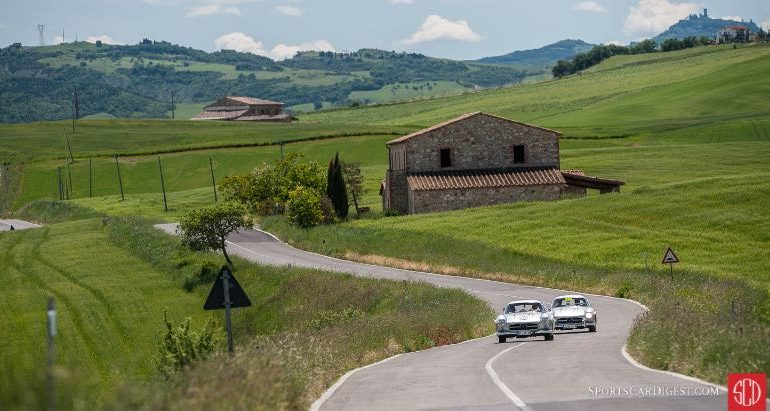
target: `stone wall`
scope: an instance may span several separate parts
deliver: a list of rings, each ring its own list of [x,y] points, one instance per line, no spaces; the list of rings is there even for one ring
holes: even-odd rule
[[[582,187],[566,184],[562,189],[562,194],[561,198],[565,199],[568,198],[574,198],[585,197],[587,193],[586,187]]]
[[[561,197],[563,185],[554,185],[544,186],[508,187],[479,188],[475,189],[440,190],[408,191],[409,213],[423,213],[463,209],[465,208],[525,201],[552,201],[557,200]]]
[[[408,187],[406,177],[406,172],[402,170],[388,170],[386,173],[385,190],[383,193],[383,211],[388,209],[395,210],[402,214],[407,214],[408,210]],[[385,195],[389,196],[386,199]]]
[[[530,126],[483,114],[478,114],[409,139],[399,144],[391,145],[391,155],[405,145],[406,169],[410,172],[415,172],[522,167],[560,167],[559,154],[559,133]],[[449,148],[451,152],[452,167],[440,168],[440,152],[441,148]],[[525,162],[514,164],[514,145],[525,145]]]

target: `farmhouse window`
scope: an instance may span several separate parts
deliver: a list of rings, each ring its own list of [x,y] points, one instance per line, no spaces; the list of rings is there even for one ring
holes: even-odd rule
[[[440,166],[443,168],[452,166],[451,154],[451,150],[448,148],[442,148],[444,149],[440,149]]]
[[[526,163],[525,149],[525,145],[515,145],[514,148],[514,164]]]

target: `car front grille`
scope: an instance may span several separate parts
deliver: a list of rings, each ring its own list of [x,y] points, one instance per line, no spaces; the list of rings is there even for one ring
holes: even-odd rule
[[[509,330],[513,331],[524,330],[537,330],[538,328],[538,323],[516,323],[514,324],[509,324],[508,326]]]
[[[569,317],[565,318],[560,318],[556,319],[556,324],[559,325],[582,325],[583,323],[583,317]]]

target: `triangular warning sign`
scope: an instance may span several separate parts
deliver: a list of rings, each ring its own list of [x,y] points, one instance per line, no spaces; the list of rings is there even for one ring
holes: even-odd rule
[[[663,264],[667,264],[678,263],[679,261],[678,257],[675,254],[671,248],[669,247],[666,252],[663,258],[662,263]]]
[[[228,286],[230,304],[230,308],[248,307],[252,305],[251,302],[238,282],[233,275],[229,267],[223,266],[216,281],[211,290],[204,305],[204,310],[225,309],[224,288],[224,277],[227,275],[229,287]]]

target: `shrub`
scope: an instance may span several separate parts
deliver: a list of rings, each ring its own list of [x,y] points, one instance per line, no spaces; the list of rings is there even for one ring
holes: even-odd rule
[[[287,216],[292,223],[303,228],[309,228],[317,225],[324,221],[324,214],[321,197],[315,190],[303,186],[299,186],[290,192],[287,204]]]
[[[156,368],[166,378],[196,361],[208,358],[215,350],[221,334],[216,326],[216,322],[213,318],[209,319],[203,329],[198,333],[191,331],[191,319],[188,317],[177,326],[171,323],[164,311],[164,329],[160,330],[161,334],[158,357],[155,361]]]

